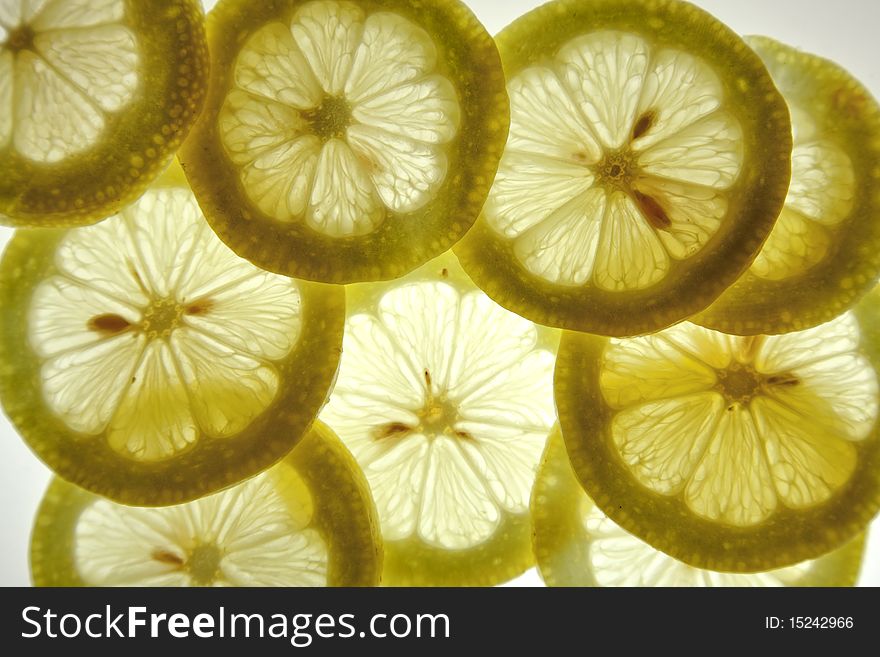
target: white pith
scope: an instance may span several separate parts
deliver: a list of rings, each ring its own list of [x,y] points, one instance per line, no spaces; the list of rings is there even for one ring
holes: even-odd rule
[[[0,0],[0,149],[10,147],[22,156],[39,163],[54,163],[86,150],[98,141],[112,117],[131,102],[138,87],[140,55],[135,35],[125,24],[125,1],[119,0]],[[32,46],[21,50],[12,47],[11,38],[24,25],[35,33]]]
[[[816,328],[784,335],[750,338],[729,336],[686,323],[651,336],[612,341],[603,356],[600,383],[605,401],[616,411],[610,427],[614,447],[637,482],[660,495],[678,497],[698,516],[739,526],[754,526],[782,508],[805,509],[826,501],[846,484],[856,465],[857,454],[854,444],[870,435],[878,415],[878,386],[876,373],[859,350],[860,330],[854,315],[849,313]],[[761,383],[750,388],[749,395],[734,398],[724,384],[746,368]]]
[[[127,507],[105,500],[96,501],[83,511],[76,525],[74,541],[74,562],[77,572],[86,584],[96,586],[322,586],[327,584],[328,548],[318,531],[309,527],[313,511],[308,489],[295,472],[285,467],[284,479],[292,478],[296,497],[282,494],[277,485],[291,486],[271,473],[265,473],[225,491],[185,504],[160,508]],[[221,557],[215,577],[206,582],[195,577],[189,564],[194,549],[202,544],[219,549]]]
[[[527,513],[530,490],[546,438],[555,418],[552,394],[553,355],[537,346],[536,326],[496,305],[479,291],[460,291],[444,281],[403,284],[384,294],[373,311],[357,313],[347,321],[339,379],[322,417],[351,449],[366,475],[378,507],[384,540],[393,541],[413,538],[429,545],[449,549],[466,549],[490,539],[505,515]],[[418,414],[440,399],[455,415],[434,426]],[[390,435],[382,431],[393,424],[407,428]]]
[[[302,298],[292,279],[262,271],[236,255],[212,233],[190,191],[181,188],[149,190],[140,200],[119,214],[93,226],[69,230],[54,253],[57,272],[38,284],[32,296],[28,320],[28,339],[41,363],[42,392],[47,405],[72,431],[95,435],[102,434],[112,448],[124,456],[141,461],[155,461],[173,456],[207,436],[219,438],[239,433],[273,401],[280,383],[275,363],[291,353],[300,332]],[[164,304],[176,312],[177,322],[159,325],[147,315],[158,304]],[[95,318],[109,315],[129,323],[122,331],[100,331],[93,326]]]
[[[438,73],[437,50],[430,36],[410,20],[389,12],[366,14],[354,3],[319,0],[300,6],[290,22],[273,21],[257,30],[246,42],[235,61],[234,86],[226,98],[218,119],[221,139],[231,160],[240,168],[240,179],[251,201],[270,218],[284,222],[303,221],[317,232],[336,237],[367,234],[378,228],[389,212],[404,215],[420,209],[433,199],[447,175],[446,145],[458,134],[460,111],[456,91],[448,79]],[[351,109],[351,122],[343,131],[324,142],[312,132],[308,118],[327,97],[343,98]]]
[[[727,191],[735,183],[743,164],[742,137],[738,121],[725,108],[721,82],[707,65],[680,50],[652,48],[641,36],[604,30],[572,39],[547,63],[525,69],[510,80],[511,126],[508,142],[485,211],[491,226],[512,244],[518,259],[533,275],[563,286],[593,285],[603,290],[618,291],[648,288],[665,278],[675,262],[695,255],[717,231],[728,209]],[[624,151],[638,169],[628,187],[612,184],[596,172],[604,157]],[[653,225],[629,187],[656,200],[665,213],[669,225]],[[643,116],[654,115],[647,129],[634,132]]]
[[[695,568],[673,558],[626,532],[604,514],[584,496],[581,505],[582,526],[588,541],[588,554],[593,576],[599,585],[608,587],[619,586],[663,587],[729,587],[786,586],[800,579],[814,567],[816,561],[806,561],[789,567],[761,573],[737,574]]]
[[[793,131],[792,174],[785,204],[770,235],[750,269],[758,277],[770,280],[783,280],[803,273],[824,259],[832,243],[834,228],[849,216],[855,196],[855,173],[849,156],[830,139],[820,134],[815,122],[806,111],[789,102]]]

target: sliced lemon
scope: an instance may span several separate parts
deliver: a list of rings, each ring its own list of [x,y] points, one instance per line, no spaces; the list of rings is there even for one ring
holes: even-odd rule
[[[173,169],[124,212],[96,225],[65,230],[21,229],[13,237],[0,264],[0,399],[8,416],[33,450],[61,477],[120,502],[149,506],[183,502],[237,482],[270,466],[295,444],[323,404],[337,368],[344,320],[344,292],[332,286],[298,281],[260,270],[231,252],[210,230],[179,169]]]
[[[235,486],[193,502],[162,508],[130,507],[116,504],[56,478],[50,485],[38,512],[31,542],[31,565],[33,584],[40,586],[376,586],[381,572],[381,545],[375,509],[365,479],[351,456],[327,427],[317,422],[289,456],[269,470]]]
[[[196,0],[25,0],[0,2],[0,223],[15,226],[67,226],[91,223],[113,214],[138,197],[165,168],[202,107],[208,78],[208,55],[201,4]]]
[[[462,2],[444,0],[372,0],[365,2],[288,0],[257,6],[245,0],[222,0],[208,17],[213,69],[207,108],[180,154],[187,174],[213,228],[235,252],[268,270],[311,280],[338,283],[395,278],[448,250],[471,226],[484,202],[500,156],[509,121],[503,74],[494,42]]]
[[[575,472],[593,501],[615,522],[649,544],[693,566],[721,571],[766,571],[810,559],[839,546],[863,530],[880,508],[880,427],[878,423],[878,368],[880,364],[880,291],[874,291],[853,310],[819,327],[778,336],[735,337],[686,323],[648,337],[612,340],[569,332],[562,337],[555,379],[560,424]]]
[[[789,104],[793,126],[792,179],[784,207],[772,233],[749,270],[695,321],[712,328],[739,334],[780,333],[807,328],[828,321],[848,308],[873,287],[880,273],[880,135],[880,107],[862,85],[834,63],[763,37],[748,37],[748,44],[760,55]]]
[[[349,309],[339,376],[329,402],[321,415],[353,453],[365,473],[377,505],[385,546],[384,584],[393,585],[491,585],[517,576],[532,564],[527,500],[546,437],[555,421],[552,392],[552,372],[558,332],[543,329],[497,306],[468,280],[450,253],[394,283],[350,285],[347,295]]]
[[[571,468],[561,434],[558,430],[550,437],[536,480],[531,499],[534,550],[541,578],[550,586],[689,586],[852,586],[856,582],[863,557],[865,542],[863,533],[841,547],[819,558],[772,571],[745,574],[720,572],[695,568],[657,550],[618,526],[593,503],[579,484]]]
[[[473,229],[455,250],[467,273],[499,304],[542,324],[609,335],[635,335],[661,329],[706,308],[753,260],[780,211],[789,181],[791,140],[788,112],[765,67],[736,35],[701,9],[676,0],[557,0],[519,18],[496,37],[508,79],[511,108],[510,136],[483,214]]]

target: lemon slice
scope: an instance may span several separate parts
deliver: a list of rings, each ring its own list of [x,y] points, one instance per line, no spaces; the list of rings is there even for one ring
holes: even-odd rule
[[[195,0],[4,0],[0,5],[0,223],[13,226],[67,226],[91,223],[109,216],[137,198],[165,168],[202,107],[208,78],[208,55],[201,4]]]
[[[810,559],[839,546],[863,530],[880,507],[880,428],[878,424],[878,365],[880,361],[880,293],[868,295],[856,309],[817,327],[780,336],[735,337],[686,323],[651,336],[610,340],[584,334],[565,334],[561,342],[555,380],[560,423],[575,472],[596,505],[624,529],[678,559],[701,568],[738,572],[770,570]]]
[[[543,329],[497,306],[468,280],[450,253],[394,283],[350,285],[347,295],[349,311],[338,380],[321,418],[337,432],[364,470],[377,505],[385,547],[384,584],[428,586],[491,585],[517,576],[533,563],[527,501],[546,438],[555,421],[552,392],[552,372],[558,332]]]
[[[173,169],[124,212],[96,225],[65,230],[20,230],[13,236],[0,265],[0,398],[7,414],[32,449],[60,476],[92,491],[124,503],[152,506],[183,502],[237,482],[270,466],[295,444],[323,404],[337,368],[344,318],[344,292],[332,286],[298,281],[260,270],[231,252],[209,229],[179,169]]]
[[[534,321],[553,326],[615,336],[635,335],[661,329],[706,308],[753,260],[778,215],[789,182],[791,139],[787,108],[762,63],[735,34],[699,8],[673,0],[558,0],[521,17],[500,33],[497,39],[508,80],[511,109],[510,137],[482,216],[455,251],[468,274],[498,303]]]
[[[748,42],[763,59],[790,106],[793,127],[792,178],[785,205],[771,235],[747,273],[695,321],[719,330],[740,334],[780,333],[808,328],[836,317],[872,288],[880,274],[880,157],[880,107],[867,90],[836,64],[763,37],[749,37]]]
[[[257,6],[245,0],[222,0],[209,16],[209,40],[213,63],[207,108],[181,152],[187,174],[213,228],[234,251],[265,269],[305,279],[336,283],[395,278],[449,249],[472,225],[485,199],[500,157],[509,121],[503,74],[494,42],[463,3],[446,0],[372,0],[367,2],[286,0]]]
[[[571,468],[561,434],[557,431],[551,437],[538,472],[531,500],[534,550],[541,578],[550,586],[689,586],[852,586],[856,582],[863,557],[865,541],[863,533],[836,550],[818,558],[772,571],[743,574],[712,571],[692,567],[657,550],[619,527],[594,504],[580,486]]]
[[[316,423],[289,456],[269,470],[235,486],[193,502],[162,508],[130,507],[116,504],[56,478],[50,485],[38,512],[31,542],[31,565],[33,584],[40,586],[376,586],[381,572],[381,546],[375,510],[366,482],[350,454],[326,426]]]

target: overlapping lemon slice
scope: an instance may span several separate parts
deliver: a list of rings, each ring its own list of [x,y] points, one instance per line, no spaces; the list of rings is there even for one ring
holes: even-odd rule
[[[327,427],[317,422],[289,456],[269,470],[235,486],[193,502],[162,508],[141,508],[115,504],[58,479],[52,482],[39,508],[31,543],[31,563],[33,583],[39,586],[364,586],[377,585],[381,571],[381,546],[375,509],[363,476],[350,454]]]
[[[529,494],[545,440],[555,421],[552,393],[552,372],[558,332],[540,328],[496,305],[469,281],[450,254],[393,283],[350,285],[343,355],[338,380],[321,418],[335,430],[363,468],[377,504],[385,547],[384,583],[390,585],[491,585],[517,576],[532,563],[528,509]]]
[[[784,208],[770,237],[746,274],[695,321],[715,329],[741,334],[779,333],[807,328],[828,321],[851,306],[874,285],[880,273],[880,137],[880,107],[863,86],[835,63],[800,51],[764,37],[748,37],[747,42],[761,56],[790,106],[793,127],[792,178]]]
[[[4,0],[0,1],[0,223],[15,226],[67,226],[91,223],[113,214],[138,197],[165,168],[202,108],[208,77],[208,54],[201,5],[195,0]]]
[[[878,366],[880,362],[880,292],[872,292],[854,310],[818,327],[779,336],[734,337],[686,323],[650,336],[619,340],[572,333],[563,335],[555,378],[555,392],[561,427],[575,472],[596,505],[624,529],[674,557],[697,567],[727,571],[765,571],[810,559],[839,546],[861,532],[880,508],[880,428],[878,424]]]
[[[235,252],[269,270],[306,279],[338,283],[396,278],[444,252],[469,229],[484,202],[500,156],[509,121],[502,69],[494,42],[462,2],[445,0],[372,0],[356,3],[345,0],[286,0],[258,5],[244,0],[222,0],[208,17],[213,69],[206,110],[180,154],[188,176],[214,230]]]
[[[333,286],[298,281],[260,270],[231,252],[209,229],[179,169],[172,169],[135,204],[98,225],[66,230],[22,229],[15,234],[0,263],[0,399],[7,414],[32,449],[60,476],[99,494],[130,504],[161,505],[189,500],[237,482],[273,464],[295,444],[323,404],[338,364],[344,317],[344,293]]]
[[[531,500],[534,550],[540,575],[549,586],[632,586],[683,587],[706,586],[850,586],[856,583],[864,551],[864,535],[860,535],[839,548],[814,560],[767,572],[740,574],[712,571],[692,567],[657,550],[618,526],[594,504],[580,486],[571,468],[561,434],[557,431],[551,437],[538,472]]]
[[[782,205],[789,182],[791,139],[788,111],[763,64],[736,35],[700,9],[676,0],[557,0],[519,18],[497,36],[506,74],[511,105],[511,133],[483,214],[455,251],[468,274],[498,303],[541,324],[624,337],[659,330],[704,309],[747,268],[769,233]]]

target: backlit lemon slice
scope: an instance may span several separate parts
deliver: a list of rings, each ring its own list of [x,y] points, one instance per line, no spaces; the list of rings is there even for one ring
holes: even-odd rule
[[[381,571],[381,547],[375,510],[368,488],[356,463],[330,430],[318,422],[288,457],[266,472],[226,490],[190,503],[160,508],[142,508],[119,505],[57,479],[50,485],[37,515],[31,545],[32,579],[37,586],[364,586],[377,585]]]
[[[792,179],[784,209],[763,249],[746,274],[695,321],[710,327],[739,334],[779,333],[807,328],[829,320],[850,307],[877,282],[880,266],[880,108],[867,90],[836,64],[763,37],[749,37],[748,42],[763,59],[790,106],[793,130]]]
[[[372,0],[357,3],[344,0],[285,0],[257,5],[246,0],[222,0],[209,16],[209,37],[213,66],[207,108],[180,154],[187,174],[213,228],[235,252],[269,270],[301,278],[338,283],[395,278],[442,254],[469,229],[484,202],[500,156],[508,125],[508,107],[501,64],[493,41],[463,3],[447,0]]]
[[[322,406],[338,364],[344,314],[343,292],[330,286],[297,281],[261,270],[233,254],[208,227],[179,169],[173,169],[135,204],[99,225],[66,230],[22,229],[15,234],[0,264],[0,395],[5,411],[32,449],[59,475],[87,489],[125,503],[156,506],[189,500],[239,481],[262,470],[283,456],[298,440]]]
[[[872,292],[856,309],[817,327],[780,336],[734,337],[686,323],[648,337],[618,340],[568,332],[563,338],[554,382],[561,426],[576,475],[599,508],[625,529],[662,551],[697,567],[738,572],[771,570],[815,557],[841,545],[862,531],[880,507],[880,428],[878,424],[878,365],[880,361],[880,292]]]
[[[502,31],[497,39],[508,80],[511,109],[510,136],[481,219],[455,249],[467,273],[499,304],[541,324],[616,336],[635,335],[661,329],[706,308],[752,261],[779,214],[789,182],[791,139],[788,111],[763,64],[736,35],[700,9],[676,0],[556,0],[520,18]]]
[[[555,422],[552,393],[552,373],[557,332],[540,328],[496,305],[470,283],[450,254],[393,283],[350,286],[343,355],[338,380],[321,418],[335,430],[363,468],[377,504],[386,549],[383,583],[390,585],[491,585],[517,576],[532,563],[528,509],[529,493],[548,432]]]
[[[557,431],[551,438],[539,469],[531,500],[534,550],[541,578],[550,586],[655,586],[659,587],[740,586],[852,586],[857,579],[864,551],[864,535],[860,535],[839,548],[814,560],[767,572],[741,574],[711,571],[692,567],[657,550],[619,527],[594,504],[580,486],[570,466],[561,434]]]
[[[165,168],[202,107],[208,76],[208,54],[200,2],[193,0],[4,0],[0,1],[0,223],[15,226],[58,226],[81,225],[103,219],[137,198]]]

